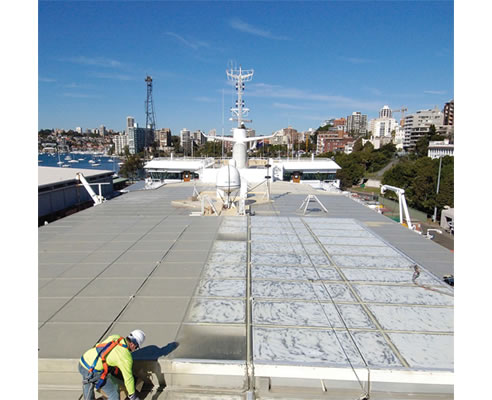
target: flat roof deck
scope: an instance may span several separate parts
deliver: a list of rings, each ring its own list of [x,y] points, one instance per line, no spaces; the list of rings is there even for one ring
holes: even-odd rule
[[[58,184],[63,182],[67,182],[76,180],[76,173],[82,173],[86,178],[94,176],[105,175],[110,174],[108,173],[114,174],[114,172],[109,170],[95,170],[79,168],[74,168],[46,167],[38,166],[38,187],[42,187],[48,185],[53,185]]]
[[[272,204],[251,206],[256,215],[251,217],[189,217],[190,209],[172,207],[171,201],[191,197],[193,184],[172,184],[150,191],[133,192],[39,228],[39,399],[79,399],[81,394],[77,363],[81,353],[111,333],[126,334],[133,329],[142,328],[147,335],[146,348],[134,354],[136,360],[157,360],[166,344],[176,340],[180,342],[178,349],[152,364],[154,383],[161,382],[157,368],[164,374],[168,388],[155,398],[205,398],[213,392],[213,398],[245,398],[245,384],[254,375],[258,398],[274,398],[276,389],[288,387],[297,398],[315,398],[322,395],[320,380],[339,393],[360,394],[367,382],[369,370],[374,390],[419,392],[452,397],[453,345],[453,290],[439,279],[444,273],[453,273],[453,257],[451,252],[344,196],[315,191],[308,186],[277,182],[272,185]],[[328,210],[328,215],[322,211],[312,202],[305,217],[298,209],[307,194],[315,193]],[[417,281],[434,290],[417,286],[412,281],[414,261],[424,268]],[[65,386],[58,384],[61,375]],[[309,388],[314,380],[317,388]]]

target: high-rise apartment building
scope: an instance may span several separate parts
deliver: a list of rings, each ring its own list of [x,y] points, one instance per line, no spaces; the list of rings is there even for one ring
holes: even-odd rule
[[[136,154],[144,150],[146,138],[146,136],[148,129],[135,126],[128,129],[128,144],[129,150],[131,154]]]
[[[206,143],[206,138],[204,134],[201,130],[196,130],[189,136],[191,136],[191,140],[194,142],[195,146],[200,146]]]
[[[379,117],[369,121],[369,130],[371,133],[372,138],[389,138],[392,136],[392,132],[397,130],[399,127],[398,122],[392,116],[392,111],[386,104],[379,110]]]
[[[335,119],[334,119],[333,123],[333,127],[338,131],[342,131],[346,132],[347,123],[346,119],[342,117],[343,118]]]
[[[444,115],[443,120],[443,124],[449,126],[453,126],[454,124],[454,99],[448,102],[444,105],[443,114]]]
[[[436,106],[434,109],[420,110],[415,113],[406,116],[404,124],[405,138],[403,144],[404,150],[411,150],[415,149],[416,142],[422,137],[429,134],[431,125],[435,126],[438,132],[443,126],[444,117],[443,113]]]
[[[155,141],[159,143],[159,148],[162,149],[165,147],[167,147],[171,146],[171,129],[169,128],[163,128],[155,131]]]
[[[135,123],[135,121],[134,117],[130,116],[127,116],[126,119],[126,126],[127,128],[134,127]]]
[[[133,128],[135,125],[135,121],[134,117],[128,116],[126,118],[125,134],[128,135],[128,130],[129,128]]]
[[[392,111],[389,107],[388,105],[384,105],[383,108],[380,109],[379,114],[379,118],[392,118]]]
[[[364,115],[359,112],[353,112],[351,116],[347,116],[347,132],[353,135],[359,136],[367,134],[367,115]]]
[[[101,136],[105,136],[106,134],[106,129],[104,125],[100,125],[99,130],[99,135]]]
[[[276,134],[275,138],[270,139],[272,144],[279,145],[279,144],[284,145],[288,145],[289,148],[292,148],[292,145],[296,144],[300,141],[300,137],[303,135],[295,129],[289,126],[280,130],[275,132]]]
[[[191,135],[190,131],[185,128],[180,131],[180,145],[183,149],[184,150],[184,154],[191,154]]]
[[[124,149],[128,144],[128,136],[126,135],[117,135],[113,137],[113,142],[115,145],[115,154],[119,155],[124,153]]]

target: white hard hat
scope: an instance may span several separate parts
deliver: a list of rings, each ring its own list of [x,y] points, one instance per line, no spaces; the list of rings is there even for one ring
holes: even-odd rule
[[[142,330],[138,330],[138,329],[131,332],[128,337],[131,340],[137,344],[139,348],[143,345],[144,342],[146,337],[144,332]]]

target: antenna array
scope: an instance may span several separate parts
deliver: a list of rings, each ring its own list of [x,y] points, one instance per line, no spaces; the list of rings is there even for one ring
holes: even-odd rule
[[[245,88],[244,82],[251,81],[255,70],[242,70],[241,65],[238,69],[231,69],[226,71],[228,80],[235,82],[235,88],[237,92],[237,98],[235,106],[231,108],[231,112],[233,116],[230,120],[238,120],[238,128],[242,128],[243,122],[253,122],[250,120],[243,119],[243,117],[248,116],[249,108],[244,107],[244,100],[242,100],[242,94]]]

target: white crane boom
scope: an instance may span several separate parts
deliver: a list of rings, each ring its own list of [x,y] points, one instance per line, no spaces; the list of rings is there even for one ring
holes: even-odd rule
[[[386,190],[390,190],[394,192],[398,195],[399,204],[399,208],[400,224],[404,224],[403,213],[405,214],[405,219],[409,229],[415,230],[415,226],[411,222],[410,216],[405,197],[405,190],[401,188],[396,187],[389,185],[381,185],[381,194],[384,194]]]

